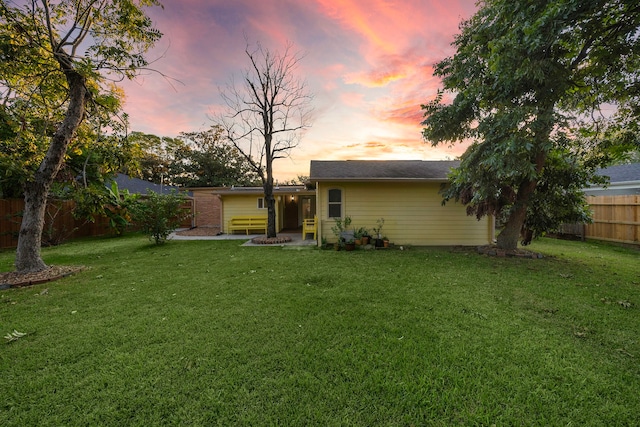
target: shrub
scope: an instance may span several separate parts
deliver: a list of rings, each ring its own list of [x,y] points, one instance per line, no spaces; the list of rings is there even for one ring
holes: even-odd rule
[[[182,207],[185,197],[174,191],[167,195],[160,194],[150,191],[147,197],[132,206],[133,220],[134,224],[139,227],[141,231],[149,236],[150,240],[154,240],[156,244],[164,243],[171,232],[178,228],[183,219],[189,216],[189,212]]]

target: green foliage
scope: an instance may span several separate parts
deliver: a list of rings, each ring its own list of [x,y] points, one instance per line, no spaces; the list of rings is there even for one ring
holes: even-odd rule
[[[119,189],[116,181],[113,181],[107,191],[107,200],[103,207],[104,212],[109,219],[109,228],[117,235],[122,235],[131,222],[131,215],[130,211],[139,198],[139,195],[130,193],[127,189],[121,190]]]
[[[130,77],[148,64],[142,54],[162,36],[153,27],[143,8],[160,4],[154,0],[134,2],[130,0],[117,0],[102,2],[64,0],[55,3],[35,2],[31,5],[2,2],[0,9],[0,96],[2,103],[0,115],[0,194],[6,197],[21,197],[23,184],[31,180],[44,157],[54,133],[67,114],[69,84],[59,62],[60,59],[84,77],[91,97],[84,120],[68,148],[68,155],[57,179],[70,181],[80,174],[89,180],[107,175],[124,166],[131,157],[125,139],[102,135],[102,129],[110,129],[113,135],[126,133],[126,117],[121,110],[122,91],[111,82],[119,78]],[[107,78],[99,70],[107,70],[111,78]]]
[[[384,218],[380,218],[376,221],[376,225],[377,226],[373,227],[374,237],[379,239],[382,237],[381,232],[381,231],[383,228],[385,222]]]
[[[174,186],[172,170],[172,165],[176,157],[176,153],[187,150],[185,142],[177,138],[161,137],[155,135],[138,132],[132,132],[128,137],[128,141],[134,146],[135,156],[135,165],[133,165],[125,171],[128,175],[137,177],[141,179],[159,184],[164,183]]]
[[[351,224],[352,220],[350,216],[346,216],[343,218],[334,218],[334,224],[331,229],[337,239],[337,244],[342,247],[347,240],[347,238],[351,239],[353,236],[353,232],[349,232],[349,228]]]
[[[140,228],[142,232],[148,235],[150,239],[154,240],[155,244],[161,244],[166,242],[167,238],[174,230],[178,228],[183,219],[188,218],[189,212],[183,208],[185,197],[175,191],[168,194],[159,194],[151,191],[146,198],[131,206],[131,210],[134,224]]]
[[[538,181],[535,193],[532,195],[523,228],[523,245],[529,244],[532,239],[543,235],[548,232],[557,232],[563,223],[591,223],[591,212],[583,191],[588,185],[605,181],[600,177],[595,177],[595,167],[590,167],[583,162],[579,162],[569,154],[553,151],[549,155],[542,175]]]
[[[476,15],[461,24],[461,33],[455,40],[456,54],[438,63],[434,74],[442,78],[444,88],[434,100],[424,105],[424,138],[434,144],[468,141],[473,142],[461,158],[460,168],[451,175],[452,184],[445,192],[445,200],[455,199],[467,204],[468,213],[479,217],[490,214],[506,218],[506,222],[519,229],[525,218],[538,234],[564,217],[580,217],[584,215],[583,203],[575,192],[577,187],[596,180],[594,173],[596,167],[610,164],[638,144],[637,122],[640,117],[638,74],[640,59],[640,9],[635,1],[575,0],[516,2],[508,0],[490,0],[482,3]],[[556,218],[553,204],[566,196]],[[551,191],[554,197],[546,197],[543,191]],[[602,109],[614,110],[603,114]]]
[[[176,158],[171,166],[175,177],[173,181],[176,185],[187,187],[247,185],[256,185],[260,184],[260,178],[247,160],[238,149],[222,137],[223,129],[219,126],[214,126],[207,131],[191,132],[182,132],[179,137],[185,144],[187,149],[176,153]]]
[[[161,137],[135,132],[129,136],[129,141],[137,147],[137,155],[138,167],[129,171],[130,174],[152,182],[185,187],[204,187],[242,185],[255,185],[259,184],[259,178],[249,163],[239,150],[221,136],[222,129],[218,126],[214,126],[208,130],[196,132],[183,132],[176,138]]]
[[[71,195],[76,204],[73,215],[77,218],[83,218],[88,221],[94,222],[96,217],[101,216],[106,216],[109,220],[108,224],[113,235],[121,236],[131,224],[131,210],[140,196],[136,194],[132,194],[127,190],[119,190],[117,182],[112,181],[110,187],[92,185],[88,187],[81,187],[75,190]]]

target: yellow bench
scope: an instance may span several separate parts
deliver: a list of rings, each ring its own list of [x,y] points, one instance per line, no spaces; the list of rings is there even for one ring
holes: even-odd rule
[[[306,234],[312,233],[313,235],[313,240],[317,240],[317,216],[313,216],[315,217],[312,219],[304,219],[303,222],[302,235],[302,239],[305,240],[306,236]]]
[[[230,218],[228,225],[228,231],[231,235],[235,231],[240,230],[244,230],[248,236],[250,230],[261,230],[265,235],[267,232],[267,217],[239,216]]]

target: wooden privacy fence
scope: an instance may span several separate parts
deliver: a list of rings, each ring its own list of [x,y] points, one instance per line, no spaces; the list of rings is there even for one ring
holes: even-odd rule
[[[640,195],[629,195],[619,196],[588,196],[587,200],[591,208],[593,222],[589,224],[564,224],[560,231],[563,234],[568,234],[580,236],[586,238],[632,244],[640,244]]]
[[[75,238],[108,235],[111,231],[109,227],[109,220],[106,216],[98,217],[93,223],[80,219],[75,219],[72,214],[75,202],[66,200],[49,200],[47,204],[47,212],[45,216],[45,222],[42,239],[43,245],[60,243],[65,240]],[[0,199],[0,248],[16,248],[24,204],[23,199]],[[193,213],[193,201],[188,199],[183,207]],[[184,220],[180,227],[190,227],[192,221],[190,216]]]
[[[43,244],[56,244],[68,239],[73,238],[104,235],[109,233],[108,218],[100,217],[93,223],[73,218],[72,212],[75,205],[74,201],[58,200],[50,200],[47,204],[42,240]],[[18,237],[24,205],[23,199],[0,199],[0,248],[12,248],[17,246]]]

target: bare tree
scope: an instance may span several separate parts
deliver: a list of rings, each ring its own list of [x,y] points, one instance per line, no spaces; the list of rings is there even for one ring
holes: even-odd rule
[[[302,54],[292,52],[292,43],[287,43],[283,53],[274,53],[258,44],[252,51],[248,44],[245,51],[251,65],[242,73],[242,83],[237,85],[233,79],[221,94],[228,108],[218,119],[220,125],[224,128],[226,137],[244,156],[261,179],[268,213],[267,237],[276,237],[276,219],[273,170],[273,160],[290,156],[290,151],[297,146],[302,132],[310,126],[310,119],[312,95],[308,92],[306,82],[296,77],[296,71],[302,58]]]

